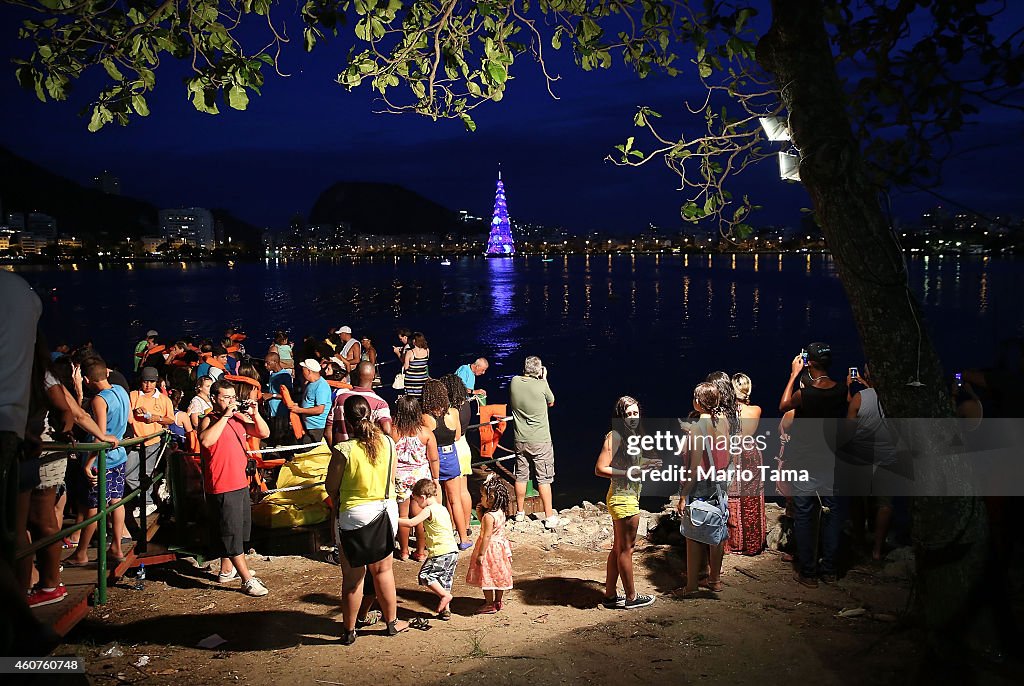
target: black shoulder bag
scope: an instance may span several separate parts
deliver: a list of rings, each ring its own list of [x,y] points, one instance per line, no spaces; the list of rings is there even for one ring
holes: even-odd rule
[[[389,439],[385,438],[389,448],[389,457],[384,509],[369,523],[355,530],[343,530],[339,532],[341,546],[346,560],[351,567],[358,567],[382,561],[395,552],[395,536],[387,509],[387,501],[390,497],[390,492],[394,447]]]

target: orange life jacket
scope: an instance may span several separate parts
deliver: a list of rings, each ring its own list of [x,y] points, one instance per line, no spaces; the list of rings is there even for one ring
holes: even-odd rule
[[[327,380],[327,383],[330,387],[338,389],[349,389],[354,388],[352,384],[342,381]]]
[[[301,419],[298,415],[290,411],[289,416],[291,426],[296,439],[300,439],[304,435],[304,431]],[[278,390],[284,404],[288,406],[293,402],[288,388],[283,385],[281,385]]]
[[[488,404],[479,407],[479,416],[481,425],[479,429],[480,445],[480,456],[487,459],[493,458],[498,444],[506,427],[506,422],[502,421],[492,425],[487,423],[493,419],[507,416],[507,404]]]

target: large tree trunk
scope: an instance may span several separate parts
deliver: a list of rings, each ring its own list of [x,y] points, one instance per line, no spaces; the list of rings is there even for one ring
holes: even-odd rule
[[[927,335],[918,304],[908,288],[903,257],[881,207],[878,190],[870,182],[844,106],[845,94],[836,71],[819,0],[772,0],[772,25],[756,49],[761,66],[773,74],[789,114],[792,137],[801,154],[800,175],[831,251],[884,407],[890,416],[905,418],[939,418],[952,416],[949,393],[944,383],[941,365]],[[991,638],[987,631],[978,631],[979,597],[987,554],[987,522],[979,499],[971,497],[915,497],[914,502],[914,529],[918,592],[932,652],[943,657],[961,654],[966,631],[977,641],[979,634]],[[923,493],[940,493],[949,484],[970,483],[963,461],[952,455],[941,457],[954,429],[935,431],[936,422],[901,422],[901,434],[918,456],[915,477]],[[909,385],[918,378],[922,385]]]

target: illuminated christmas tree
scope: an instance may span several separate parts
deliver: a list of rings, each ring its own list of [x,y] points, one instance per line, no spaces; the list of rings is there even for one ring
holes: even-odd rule
[[[512,256],[515,251],[508,214],[503,183],[501,179],[501,173],[499,168],[493,215],[486,253],[490,257]]]

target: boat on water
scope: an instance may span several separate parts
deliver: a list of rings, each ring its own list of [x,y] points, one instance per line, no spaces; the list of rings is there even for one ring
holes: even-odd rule
[[[553,262],[554,260],[554,258],[546,257],[542,259],[542,262]]]
[[[443,266],[450,266],[453,264],[452,263],[449,259],[445,258],[439,263]]]

